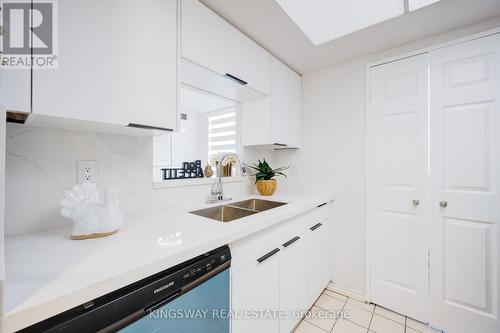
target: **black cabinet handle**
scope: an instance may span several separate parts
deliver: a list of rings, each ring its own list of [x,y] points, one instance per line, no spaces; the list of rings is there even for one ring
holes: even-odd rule
[[[278,248],[276,248],[263,256],[257,259],[258,262],[261,263],[274,255],[280,251],[280,249]]]
[[[326,201],[325,203],[323,203],[317,206],[319,208],[328,204],[327,203]]]
[[[300,238],[301,237],[297,236],[293,238],[283,244],[281,245],[286,248],[287,247],[300,239]]]
[[[322,226],[322,223],[317,223],[317,224],[311,227],[310,230],[313,231],[317,229]]]
[[[228,73],[226,73],[225,76],[235,82],[242,85],[246,85],[249,84],[245,81],[239,78]]]
[[[279,143],[274,143],[275,146],[279,146],[284,147],[289,146],[287,144]]]
[[[144,129],[154,130],[158,130],[172,132],[173,130],[173,129],[161,127],[152,126],[139,124],[134,123],[130,123],[126,126],[128,127]]]

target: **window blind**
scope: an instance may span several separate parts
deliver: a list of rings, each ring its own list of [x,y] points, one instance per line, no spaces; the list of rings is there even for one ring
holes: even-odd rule
[[[236,152],[236,112],[234,108],[231,108],[215,112],[208,116],[208,152],[209,158],[215,154],[227,152]]]

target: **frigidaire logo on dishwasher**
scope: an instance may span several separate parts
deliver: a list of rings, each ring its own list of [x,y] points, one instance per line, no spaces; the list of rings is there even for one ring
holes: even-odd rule
[[[163,291],[164,290],[174,285],[174,281],[172,281],[167,284],[162,286],[161,287],[154,290],[153,294],[156,294]]]

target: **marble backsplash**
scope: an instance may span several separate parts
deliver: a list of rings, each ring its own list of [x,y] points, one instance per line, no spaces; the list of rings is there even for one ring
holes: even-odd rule
[[[210,191],[210,185],[156,189],[152,189],[152,138],[147,138],[89,132],[26,126],[13,124],[8,124],[6,134],[6,177],[5,235],[9,236],[69,225],[69,221],[59,215],[59,202],[65,190],[70,188],[76,183],[76,160],[96,160],[98,164],[98,186],[101,190],[109,185],[119,187],[120,204],[125,216],[136,213],[170,207],[193,208],[203,203]],[[225,184],[224,189],[228,196],[239,196],[251,193],[254,187],[250,178],[245,181]],[[243,153],[246,161],[264,157],[272,159],[273,152],[251,150]]]

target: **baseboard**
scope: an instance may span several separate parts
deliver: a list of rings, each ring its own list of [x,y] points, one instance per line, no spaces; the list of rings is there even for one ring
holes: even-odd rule
[[[345,287],[338,285],[333,282],[330,282],[327,287],[327,289],[331,290],[358,300],[366,303],[370,303],[369,302],[364,295],[360,294]]]

